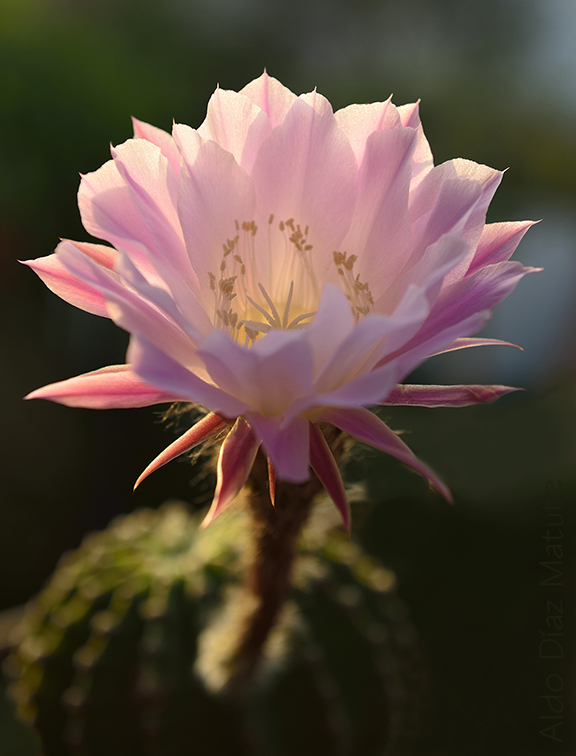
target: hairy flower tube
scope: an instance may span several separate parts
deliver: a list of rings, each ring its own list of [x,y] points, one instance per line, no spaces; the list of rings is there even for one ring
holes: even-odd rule
[[[469,337],[483,327],[493,309],[531,269],[509,259],[531,222],[485,223],[486,210],[503,173],[461,158],[435,166],[420,123],[417,103],[397,107],[390,101],[350,106],[334,113],[327,99],[315,92],[297,96],[266,73],[238,92],[216,89],[200,129],[175,123],[171,134],[134,119],[134,138],[112,149],[112,160],[82,178],[78,198],[82,221],[89,234],[113,246],[63,240],[52,255],[27,262],[53,292],[80,309],[109,318],[131,334],[126,364],[108,367],[38,389],[27,396],[88,408],[129,408],[180,400],[202,406],[210,412],[154,460],[140,478],[213,436],[227,432],[220,450],[217,487],[206,524],[228,505],[245,484],[260,447],[268,459],[272,500],[275,478],[301,484],[313,469],[349,525],[349,513],[339,469],[319,424],[326,423],[408,464],[449,500],[447,487],[370,408],[377,405],[460,406],[491,401],[514,389],[501,386],[414,386],[401,383],[417,365],[434,354],[468,347],[506,342]]]

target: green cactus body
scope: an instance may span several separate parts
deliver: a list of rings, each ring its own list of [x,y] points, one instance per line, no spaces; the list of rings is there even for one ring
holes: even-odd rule
[[[339,532],[317,524],[305,532],[294,568],[294,589],[266,646],[266,656],[255,681],[241,692],[219,692],[218,659],[244,614],[241,584],[250,547],[246,517],[240,507],[205,530],[198,530],[198,516],[189,515],[184,505],[173,503],[120,518],[106,531],[88,537],[78,551],[64,557],[47,589],[31,604],[20,631],[22,640],[6,664],[13,679],[11,693],[21,717],[33,725],[42,743],[43,756],[176,756],[233,754],[237,756],[380,756],[398,737],[411,710],[410,660],[414,647],[413,632],[392,589],[394,578]]]

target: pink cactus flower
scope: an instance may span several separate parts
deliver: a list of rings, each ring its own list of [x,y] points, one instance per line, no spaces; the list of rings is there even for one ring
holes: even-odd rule
[[[38,389],[27,396],[88,408],[129,408],[182,400],[203,406],[211,412],[159,455],[138,479],[228,428],[220,453],[216,493],[206,524],[228,505],[244,485],[260,446],[269,460],[272,498],[275,478],[298,483],[307,480],[311,466],[340,511],[347,529],[350,515],[338,467],[318,423],[327,423],[415,468],[449,501],[451,492],[368,407],[377,405],[460,406],[491,401],[515,389],[501,386],[413,386],[400,383],[422,361],[439,352],[503,342],[470,338],[530,269],[509,259],[531,222],[485,224],[486,209],[503,173],[461,158],[435,166],[414,104],[397,107],[390,101],[347,107],[334,113],[327,99],[315,92],[297,96],[266,73],[238,92],[217,89],[209,102],[206,120],[198,130],[176,123],[171,134],[134,120],[134,138],[112,149],[112,159],[82,179],[78,197],[83,224],[89,233],[113,246],[63,240],[52,255],[27,262],[53,292],[80,309],[109,318],[131,334],[126,364],[111,366]]]

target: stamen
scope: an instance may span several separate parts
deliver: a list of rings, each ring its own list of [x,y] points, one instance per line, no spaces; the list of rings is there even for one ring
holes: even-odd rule
[[[363,316],[367,315],[374,304],[374,300],[369,288],[368,283],[361,282],[359,273],[355,278],[352,271],[357,258],[357,254],[348,256],[346,252],[334,251],[333,257],[338,273],[343,279],[347,297],[350,302],[353,314],[356,322]]]
[[[270,327],[263,323],[256,321],[247,320],[243,320],[242,323],[244,327],[248,327],[248,329],[252,329],[261,333],[267,333],[270,331]]]

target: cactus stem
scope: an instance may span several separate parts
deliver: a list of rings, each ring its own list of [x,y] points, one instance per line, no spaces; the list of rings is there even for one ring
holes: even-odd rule
[[[290,587],[292,567],[296,551],[298,536],[309,515],[314,498],[322,488],[315,477],[303,485],[280,482],[276,488],[275,506],[272,506],[267,489],[261,482],[267,475],[264,459],[259,459],[254,467],[252,478],[252,490],[247,500],[251,511],[254,530],[254,546],[253,559],[248,572],[244,591],[258,600],[242,631],[238,648],[231,662],[229,688],[246,682],[255,671],[262,656],[268,637],[276,621]]]

